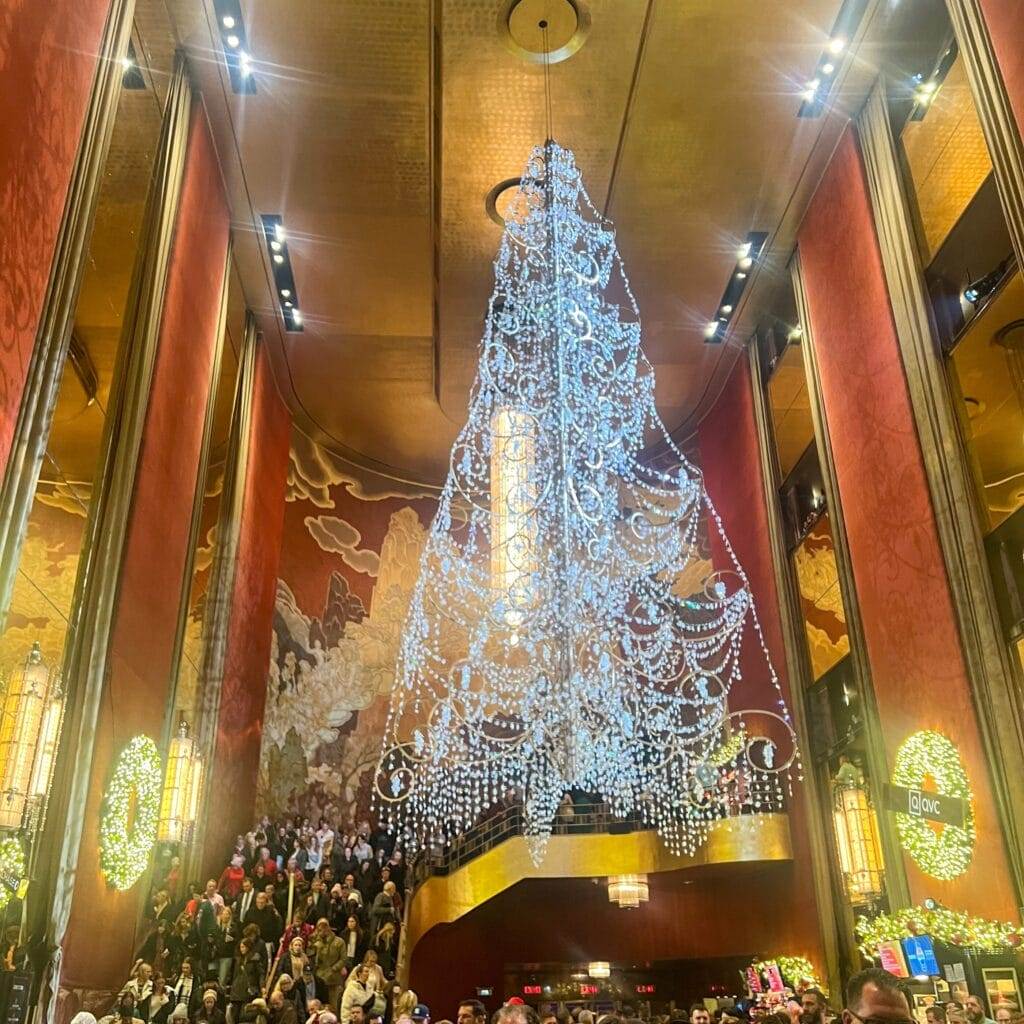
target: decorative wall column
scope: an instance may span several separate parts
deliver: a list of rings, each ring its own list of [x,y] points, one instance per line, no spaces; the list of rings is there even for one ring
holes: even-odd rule
[[[909,207],[897,160],[886,104],[884,82],[880,79],[856,122],[895,328],[953,601],[984,742],[1019,896],[1024,891],[1024,847],[1018,821],[1024,823],[1024,736],[1021,707],[1000,626],[967,461],[958,430],[942,357],[933,332],[930,308]]]
[[[796,578],[785,542],[779,491],[780,485],[777,452],[757,346],[752,340],[746,348],[754,425],[756,429],[764,498],[766,537],[771,549],[779,606],[779,624],[783,638],[788,676],[791,682],[791,705],[796,729],[804,751],[804,792],[813,878],[819,909],[831,991],[842,991],[841,981],[859,970],[861,959],[854,937],[854,922],[851,907],[839,894],[833,879],[838,878],[829,837],[832,825],[827,809],[831,803],[830,789],[810,759],[811,748],[806,707],[806,693],[813,680]]]
[[[0,93],[17,117],[10,117],[0,135],[0,245],[0,463],[0,623],[5,615],[19,561],[20,548],[40,471],[69,342],[98,195],[117,110],[135,0],[75,0],[41,3],[22,0],[7,4],[0,32]]]
[[[1024,95],[1024,4],[1019,0],[946,0],[947,5],[993,166],[994,174],[1018,265],[1024,267]]]
[[[841,508],[885,750],[890,763],[909,734],[928,728],[947,735],[955,745],[970,781],[976,838],[967,870],[945,881],[926,874],[910,856],[904,856],[911,900],[935,897],[954,907],[1003,919],[1018,903],[996,808],[996,794],[974,706],[971,684],[946,570],[874,225],[869,191],[853,128],[844,134],[811,203],[799,234],[801,302],[828,449]]]
[[[285,494],[291,438],[291,417],[276,388],[266,351],[250,313],[240,364],[219,529],[219,543],[211,580],[201,692],[199,746],[210,769],[205,778],[194,847],[195,865],[203,865],[204,875],[220,875],[236,836],[252,825],[270,656],[277,571],[283,531]],[[220,795],[232,793],[231,802],[221,802]]]
[[[837,573],[845,611],[853,674],[863,712],[869,784],[873,806],[880,810],[878,823],[886,872],[886,891],[891,907],[908,906],[911,900],[902,854],[890,819],[884,812],[885,802],[884,786],[889,776],[889,767],[881,725],[879,704],[875,694],[863,622],[858,601],[856,584],[832,444],[827,424],[814,336],[799,253],[791,261],[791,275],[802,334],[802,351],[817,453],[832,531]]]
[[[803,694],[796,690],[800,680],[787,672],[791,661],[780,617],[780,598],[770,538],[770,524],[765,505],[765,490],[749,366],[746,358],[739,359],[716,403],[698,426],[700,462],[707,490],[745,573],[763,631],[764,640],[794,716],[800,742],[806,747],[807,734],[801,713]],[[821,817],[821,806],[807,787],[806,769],[803,781],[788,804],[791,829],[794,869],[801,878],[811,877],[812,883],[794,886],[792,912],[795,918],[809,922],[801,955],[811,955],[837,987],[839,967],[835,915],[827,873],[827,860],[821,860],[821,848],[826,832]],[[760,657],[733,692],[742,697],[749,694],[753,706],[759,706],[771,689]],[[717,566],[732,563],[713,549],[711,555]],[[761,655],[755,639],[749,636],[744,641]],[[754,697],[751,689],[757,688],[761,695]]]

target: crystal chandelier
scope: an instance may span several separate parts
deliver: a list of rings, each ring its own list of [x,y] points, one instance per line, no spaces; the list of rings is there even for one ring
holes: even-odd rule
[[[607,885],[609,900],[624,909],[638,909],[641,903],[649,902],[649,887],[647,874],[627,874],[623,875],[609,876]]]
[[[695,851],[715,821],[730,815],[778,810],[798,761],[794,734],[746,582],[697,470],[671,440],[655,410],[653,369],[642,352],[640,318],[611,229],[590,203],[571,152],[551,141],[533,151],[506,219],[466,423],[452,448],[449,471],[427,542],[404,630],[373,798],[382,820],[412,845],[444,843],[474,825],[495,803],[520,804],[532,855],[539,862],[562,796],[573,789],[601,798],[615,816],[638,816],[676,853]],[[688,586],[705,530],[722,563],[699,587]],[[771,707],[746,712],[733,707],[743,665],[746,696],[770,694]],[[672,454],[667,468],[643,456],[655,442]]]

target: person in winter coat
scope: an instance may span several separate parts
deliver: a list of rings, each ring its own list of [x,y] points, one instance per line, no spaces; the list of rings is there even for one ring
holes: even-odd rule
[[[350,974],[343,993],[340,1010],[340,1024],[352,1024],[352,1011],[354,1007],[361,1007],[365,1008],[373,1004],[375,993],[367,984],[369,968],[364,964],[359,966]]]
[[[263,972],[263,960],[252,939],[243,938],[239,944],[234,966],[230,988],[228,994],[229,1001],[228,1024],[238,1024],[242,1008],[260,995]]]
[[[338,1007],[343,988],[346,971],[346,947],[340,938],[333,933],[326,918],[320,918],[310,939],[310,949],[314,957],[315,964],[314,971],[318,984],[326,990],[326,1000],[332,1008]]]

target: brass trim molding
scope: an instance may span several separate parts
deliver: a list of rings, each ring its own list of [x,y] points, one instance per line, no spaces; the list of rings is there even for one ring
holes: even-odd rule
[[[1018,265],[1024,268],[1024,142],[1012,110],[979,0],[945,0],[964,64],[974,101],[993,165],[995,180],[1002,204]]]
[[[840,589],[846,613],[846,623],[850,644],[850,655],[863,711],[871,798],[876,808],[886,807],[883,788],[889,777],[889,768],[864,635],[834,458],[821,388],[813,326],[809,310],[798,250],[790,263],[792,281],[799,319],[803,334],[802,350],[816,444],[832,531]],[[911,902],[903,855],[891,816],[879,814],[878,821],[886,873],[886,889],[891,908],[909,906]]]
[[[189,614],[196,554],[200,539],[201,524],[207,478],[209,468],[218,391],[226,336],[229,290],[233,245],[229,237],[221,289],[214,347],[194,493],[191,512],[185,563],[181,582],[176,629],[170,671],[170,692],[168,698],[163,738],[165,750],[175,732],[178,686]],[[194,728],[194,721],[189,724]]]
[[[114,128],[123,77],[122,57],[127,53],[136,0],[112,0],[104,27],[80,142],[72,172],[12,442],[0,492],[0,629],[5,621],[19,564],[21,548],[35,495],[67,355],[103,173]]]
[[[102,440],[102,456],[89,514],[74,595],[65,659],[68,703],[51,792],[52,805],[42,843],[53,852],[43,876],[34,882],[45,921],[32,929],[54,953],[51,965],[49,1015],[55,1010],[61,965],[61,946],[70,917],[79,850],[85,826],[84,813],[92,779],[95,732],[108,675],[107,652],[116,609],[122,561],[160,331],[168,267],[177,218],[192,108],[192,93],[184,55],[178,53],[170,86],[125,317]]]
[[[814,889],[830,990],[841,991],[841,977],[848,977],[859,968],[861,960],[855,936],[852,910],[845,899],[835,871],[833,845],[827,837],[832,831],[831,816],[824,811],[830,804],[830,793],[817,766],[811,760],[806,704],[807,690],[813,679],[793,563],[786,549],[779,496],[780,478],[774,432],[765,399],[765,388],[756,343],[747,344],[752,397],[764,491],[764,499],[787,666],[792,714],[804,761],[804,797],[808,820],[807,837],[810,848]]]
[[[201,785],[200,810],[186,864],[189,877],[201,867],[207,820],[211,807],[211,785],[227,643],[230,625],[240,529],[244,508],[246,478],[252,450],[253,402],[257,353],[261,342],[254,314],[247,310],[236,381],[220,511],[216,549],[207,591],[207,603],[203,629],[203,658],[198,697],[198,719],[195,734],[199,751],[207,767]]]
[[[987,758],[991,766],[998,813],[1020,905],[1024,896],[1024,850],[1016,822],[1024,822],[1024,776],[1022,712],[1002,634],[986,559],[977,503],[935,334],[910,209],[898,163],[887,110],[885,82],[879,79],[856,123],[867,179],[887,287],[954,608]]]
[[[585,878],[627,873],[654,873],[727,864],[792,861],[792,853],[788,814],[780,814],[724,819],[713,826],[706,843],[692,857],[672,854],[654,830],[620,834],[552,835],[542,864],[534,866],[525,837],[518,836],[499,844],[450,874],[430,877],[413,893],[406,917],[406,964],[417,942],[435,925],[453,922],[522,880],[548,878]]]

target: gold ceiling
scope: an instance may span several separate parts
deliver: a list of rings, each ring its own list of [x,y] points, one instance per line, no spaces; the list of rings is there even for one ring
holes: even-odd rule
[[[259,312],[282,390],[300,427],[341,454],[404,479],[440,483],[450,446],[463,420],[501,231],[484,206],[494,186],[519,174],[532,147],[545,139],[544,68],[529,52],[542,46],[530,25],[547,16],[550,46],[570,55],[551,66],[553,135],[574,150],[595,204],[610,216],[644,317],[646,350],[657,371],[659,409],[668,426],[684,437],[716,395],[747,331],[747,317],[726,346],[706,345],[701,334],[734,265],[736,245],[752,229],[770,233],[770,273],[782,274],[799,217],[840,130],[874,74],[856,57],[841,69],[840,113],[814,120],[798,119],[799,92],[818,59],[839,8],[839,0],[586,0],[584,28],[575,39],[576,13],[562,0],[336,0],[242,0],[245,26],[257,76],[256,95],[235,96],[220,56],[213,0],[167,0],[180,38],[189,48],[214,129],[236,220],[236,254],[247,299]],[[274,308],[269,266],[253,225],[262,212],[283,215],[305,326],[303,334],[286,334]]]

